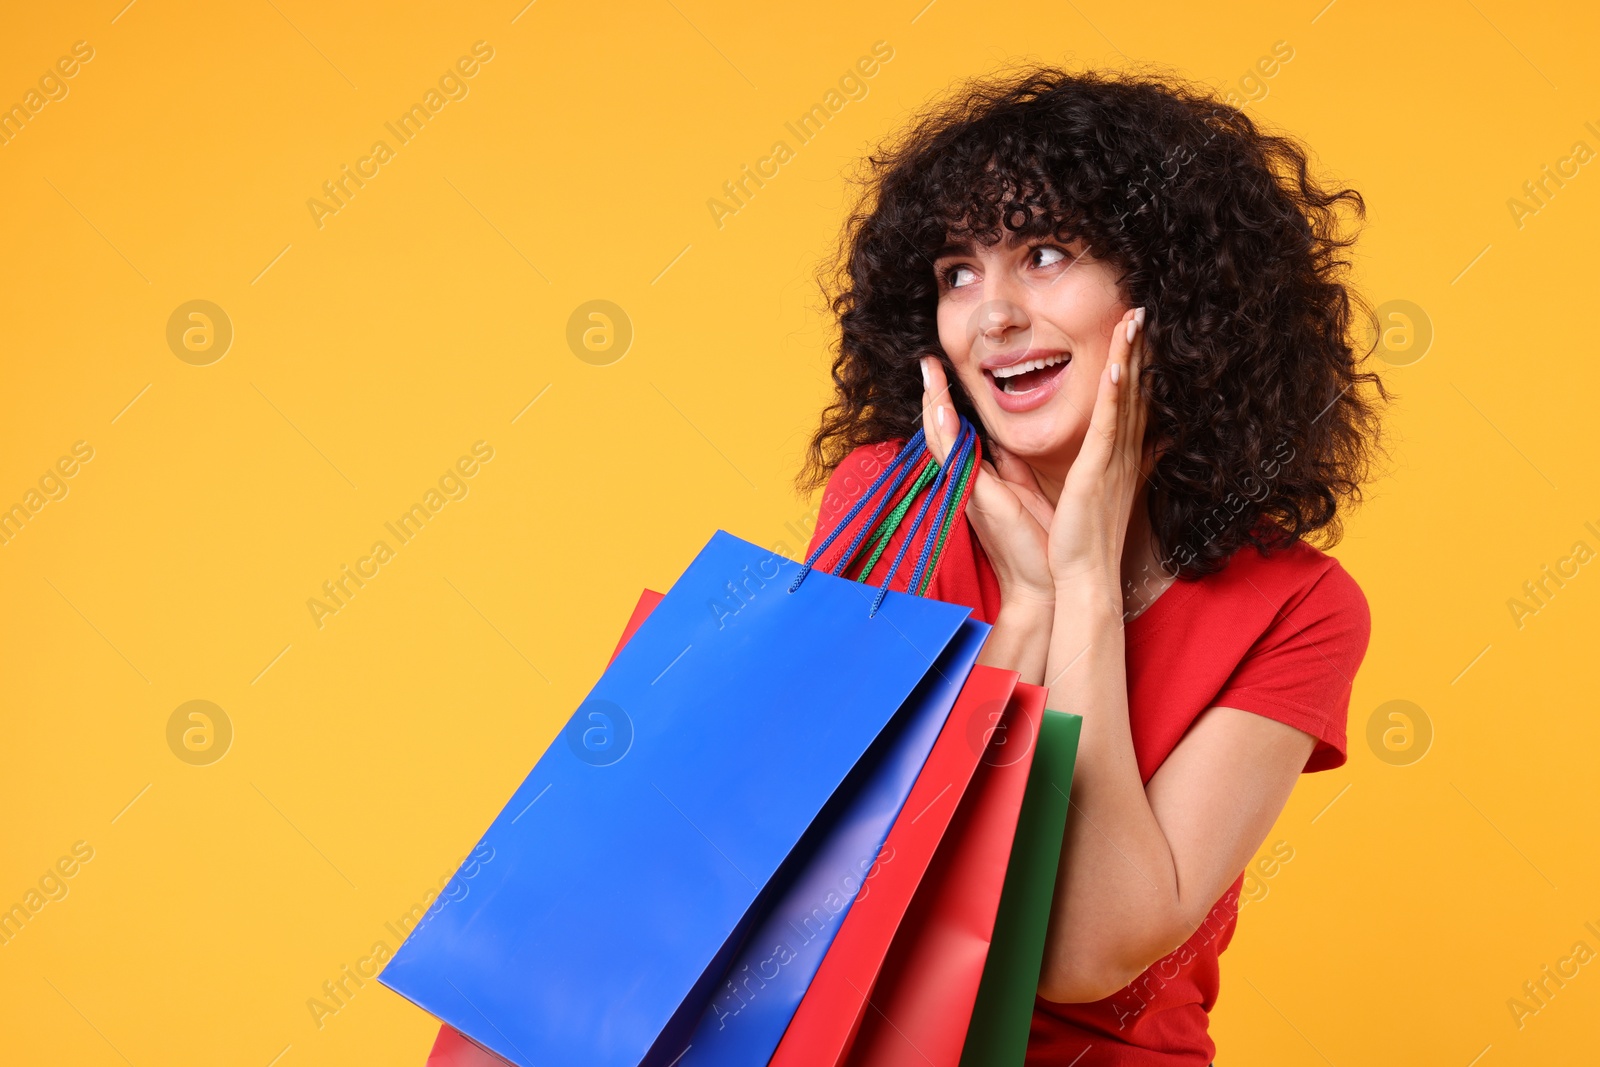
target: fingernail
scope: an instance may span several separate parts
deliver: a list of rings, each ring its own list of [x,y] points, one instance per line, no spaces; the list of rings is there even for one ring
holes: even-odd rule
[[[1126,332],[1127,341],[1131,344],[1134,340],[1138,324],[1137,319],[1133,319],[1128,322]]]
[[[1120,363],[1112,363],[1110,370],[1110,377],[1113,384],[1118,384],[1120,380]]]
[[[944,429],[946,424],[946,408],[943,404],[936,407],[936,424],[940,429]]]
[[[928,357],[922,357],[919,361],[923,384],[925,390],[931,387],[930,373],[928,367]]]
[[[1135,319],[1141,328],[1144,324],[1146,319],[1146,307],[1139,307],[1135,313]]]

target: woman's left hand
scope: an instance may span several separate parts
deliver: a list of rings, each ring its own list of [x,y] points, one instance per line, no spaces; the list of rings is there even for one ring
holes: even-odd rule
[[[1113,339],[1084,441],[1065,479],[1049,531],[1048,558],[1057,596],[1089,587],[1094,592],[1108,592],[1119,616],[1122,610],[1121,567],[1123,549],[1133,505],[1154,463],[1154,447],[1144,441],[1148,408],[1140,387],[1140,373],[1145,361],[1144,308],[1130,310],[1113,330]]]

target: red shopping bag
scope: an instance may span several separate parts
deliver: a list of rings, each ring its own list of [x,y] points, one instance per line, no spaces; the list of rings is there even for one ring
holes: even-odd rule
[[[1040,731],[1047,691],[1042,687],[1018,683],[1003,734],[998,731],[979,773],[984,777],[957,816],[891,951],[847,1061],[853,1067],[957,1067],[987,956],[1018,819],[1031,767],[1033,746]]]
[[[442,1025],[426,1062],[426,1067],[509,1067],[508,1062],[472,1042],[448,1025]]]
[[[915,787],[885,843],[881,859],[825,957],[771,1062],[772,1067],[807,1067],[838,1062],[853,1039],[894,938],[969,787],[995,727],[1007,707],[1018,680],[1017,673],[979,665],[972,670]]]
[[[509,1062],[472,1042],[448,1025],[442,1025],[426,1062],[426,1067],[510,1067]],[[612,661],[665,595],[645,588],[642,593],[611,656]]]
[[[656,606],[663,599],[664,594],[648,589],[641,591],[640,597],[610,658],[614,660]]]
[[[992,712],[976,725],[983,759],[971,756],[970,783],[940,824],[930,809],[909,801],[889,840],[904,847],[904,865],[899,850],[843,927],[771,1063],[772,1067],[824,1067],[900,1065],[957,1067],[987,954],[1046,697],[1044,688],[1017,682],[996,730]],[[953,781],[937,782],[947,763],[929,777],[929,791],[959,792]],[[967,685],[972,686],[986,668],[975,668]]]

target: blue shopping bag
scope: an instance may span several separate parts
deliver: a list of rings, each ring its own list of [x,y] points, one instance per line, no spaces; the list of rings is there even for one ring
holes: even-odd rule
[[[761,902],[773,900],[774,877],[840,786],[968,620],[966,607],[891,592],[874,613],[875,589],[819,572],[791,591],[798,564],[718,531],[615,659],[481,839],[494,857],[456,878],[388,963],[379,980],[495,1053],[525,1067],[632,1067],[675,1057],[753,925]]]
[[[773,904],[759,907],[760,918],[711,998],[674,1067],[740,1067],[766,1063],[775,1051],[845,917],[878,862],[894,861],[879,854],[939,735],[992,627],[969,618],[920,685],[820,816],[790,862],[794,870],[775,879],[778,896]]]

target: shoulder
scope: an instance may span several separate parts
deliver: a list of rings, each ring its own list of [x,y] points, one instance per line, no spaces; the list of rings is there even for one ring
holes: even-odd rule
[[[1355,678],[1368,649],[1371,623],[1368,603],[1358,583],[1339,561],[1311,545],[1301,543],[1265,554],[1251,545],[1240,549],[1216,578],[1229,610],[1217,612],[1218,617],[1240,620],[1235,648],[1249,644],[1214,703],[1262,714],[1307,732],[1320,739],[1304,769],[1310,771],[1339,767],[1346,761],[1346,721]]]
[[[1365,635],[1370,629],[1370,607],[1358,582],[1337,559],[1307,542],[1299,542],[1265,554],[1250,544],[1238,550],[1223,570],[1212,577],[1233,597],[1271,604],[1275,614],[1304,623],[1334,618]]]
[[[818,506],[818,530],[830,528],[861,498],[897,455],[903,442],[898,439],[859,445],[845,456],[830,474]]]

